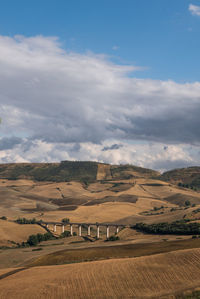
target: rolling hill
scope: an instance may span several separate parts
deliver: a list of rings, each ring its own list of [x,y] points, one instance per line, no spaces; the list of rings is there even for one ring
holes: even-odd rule
[[[177,298],[185,292],[191,291],[199,287],[200,283],[200,270],[199,266],[200,260],[200,249],[190,249],[155,255],[133,258],[116,259],[101,261],[97,261],[74,264],[51,266],[36,267],[27,269],[22,267],[18,272],[13,274],[13,269],[7,269],[7,277],[5,277],[6,270],[2,271],[0,283],[0,297],[9,299],[12,298],[35,298],[117,298]]]
[[[63,161],[59,163],[28,163],[0,164],[0,179],[7,179],[11,180],[24,179],[29,179],[37,181],[52,181],[57,182],[70,181],[74,181],[93,182],[97,180],[118,179],[125,179],[135,177],[148,177],[157,176],[160,174],[157,172],[152,170],[134,166],[130,165],[112,165],[95,162],[79,161]]]
[[[192,291],[200,286],[199,274],[199,263],[200,259],[199,244],[200,240],[197,236],[173,234],[169,235],[147,233],[131,228],[134,224],[142,222],[147,224],[180,221],[199,222],[200,216],[200,193],[198,189],[190,188],[199,175],[198,168],[182,169],[161,174],[156,171],[130,165],[112,165],[94,162],[78,162],[64,161],[60,163],[32,163],[6,164],[0,165],[0,269],[0,298],[128,298],[180,298],[185,291]],[[71,222],[80,223],[109,223],[114,225],[110,229],[110,235],[116,235],[116,223],[126,225],[117,234],[118,240],[114,243],[106,240],[106,227],[100,224],[100,239],[96,238],[96,226],[92,224],[90,239],[87,235],[87,227],[82,226],[82,236],[72,236],[62,239],[57,237],[61,234],[61,226],[57,226],[57,232],[53,232],[53,223],[48,228],[57,238],[52,240],[41,242],[35,247],[17,247],[17,243],[25,242],[30,235],[47,232],[40,225],[32,224],[19,225],[13,221],[20,217],[51,222],[60,222],[64,218],[69,218]],[[78,225],[74,225],[73,232],[78,233]],[[69,231],[70,227],[68,223],[64,229]]]
[[[167,181],[162,181],[159,173],[152,170],[142,168],[130,165],[111,165],[92,162],[75,162],[65,161],[60,163],[44,164],[45,163],[31,164],[26,163],[14,164],[6,164],[0,165],[0,217],[5,216],[10,220],[14,220],[19,217],[34,218],[45,221],[60,221],[64,218],[68,218],[74,222],[90,222],[94,223],[99,222],[120,223],[131,225],[138,222],[153,223],[173,221],[185,218],[196,219],[200,217],[200,193],[187,188],[180,187]],[[5,237],[0,236],[0,240],[5,243]],[[11,240],[8,233],[7,241]]]
[[[195,188],[199,189],[200,187],[200,167],[199,167],[195,166],[197,167],[192,167],[176,169],[168,171],[163,173],[160,178],[163,180],[170,182],[174,184],[179,184],[191,188]]]

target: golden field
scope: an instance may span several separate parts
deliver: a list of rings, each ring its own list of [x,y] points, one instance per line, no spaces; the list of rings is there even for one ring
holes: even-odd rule
[[[200,193],[187,189],[178,187],[159,180],[142,177],[138,178],[125,180],[117,180],[97,181],[86,186],[80,182],[38,182],[24,179],[18,180],[12,180],[0,179],[0,217],[4,216],[13,221],[19,217],[34,218],[45,221],[60,221],[64,218],[68,218],[73,222],[85,222],[100,223],[105,222],[126,224],[130,225],[139,222],[153,223],[154,222],[173,221],[181,219],[185,216],[193,218],[192,211],[198,208],[200,201]],[[41,232],[41,228],[34,229],[30,226],[20,226],[20,234],[18,233],[17,227],[12,229],[12,223],[8,221],[4,221],[0,229],[0,244],[5,244],[6,240],[18,242],[24,241],[28,235]],[[99,176],[108,176],[109,167],[106,164],[99,166]],[[185,211],[184,203],[187,199],[196,207],[190,207]],[[153,209],[163,207],[162,214],[154,212]],[[194,215],[198,218],[198,213]],[[175,207],[174,211],[170,210]]]
[[[0,280],[0,299],[21,298],[49,298],[116,298],[175,298],[175,295],[183,293],[187,290],[192,290],[196,288],[200,285],[200,249],[193,249],[136,258],[113,259],[111,260],[64,265],[28,268]]]
[[[13,241],[17,243],[20,243],[27,240],[27,239],[31,234],[44,233],[46,232],[43,228],[35,224],[28,225],[20,225],[16,223],[8,221],[2,220],[0,220],[0,246],[7,245],[8,243],[8,241]]]

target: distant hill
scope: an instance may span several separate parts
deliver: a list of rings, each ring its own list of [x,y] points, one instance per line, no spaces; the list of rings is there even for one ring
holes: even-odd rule
[[[0,178],[15,180],[18,179],[31,179],[37,181],[53,181],[57,182],[66,181],[95,181],[96,179],[97,171],[98,167],[98,163],[94,162],[82,162],[64,161],[60,163],[27,163],[5,164],[0,164]]]
[[[133,165],[119,165],[121,166],[112,165],[111,168],[111,172],[112,178],[119,179],[127,179],[135,177],[135,178],[140,177],[147,178],[151,178],[160,176],[160,173],[156,171],[149,169],[144,168],[135,166]]]
[[[8,179],[12,180],[23,179],[29,179],[37,181],[52,181],[56,182],[71,181],[93,182],[97,180],[122,179],[127,179],[135,177],[143,177],[148,178],[157,176],[161,175],[159,173],[153,170],[143,168],[130,165],[112,165],[95,162],[81,161],[63,161],[59,163],[23,163],[1,164],[0,167],[0,179]]]
[[[90,161],[63,161],[59,163],[22,163],[0,164],[0,179],[18,180],[19,179],[28,179],[36,181],[41,181],[64,182],[75,181],[89,183],[97,181],[112,180],[123,180],[135,178],[159,179],[183,187],[196,189],[200,189],[200,167],[191,167],[171,170],[164,173],[162,175],[157,171],[132,165],[113,165]]]
[[[199,189],[200,187],[200,167],[187,167],[189,168],[184,168],[171,170],[164,173],[160,176],[161,179],[165,181],[172,182],[170,183],[176,184],[183,187],[190,188],[195,188]]]

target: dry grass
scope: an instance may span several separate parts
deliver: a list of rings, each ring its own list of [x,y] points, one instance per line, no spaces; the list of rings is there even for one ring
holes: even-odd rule
[[[98,204],[100,205],[90,206],[81,206],[76,209],[77,210],[71,211],[56,211],[44,213],[46,214],[40,218],[44,219],[42,220],[51,221],[56,221],[61,219],[67,217],[73,222],[90,222],[94,223],[99,222],[114,222],[119,220],[119,218],[123,218],[140,212],[142,210],[134,205],[136,204],[129,203],[125,203],[111,202],[113,203]]]
[[[110,166],[111,165],[102,164],[98,164],[97,178],[96,179],[98,180],[111,179]]]
[[[116,181],[109,180],[105,185],[100,182],[93,183],[87,187],[83,184],[78,182],[64,182],[60,183],[46,182],[35,182],[27,180],[17,180],[13,181],[7,180],[0,180],[0,185],[1,189],[0,196],[0,216],[6,216],[10,219],[15,219],[18,217],[34,218],[50,221],[60,221],[66,217],[75,222],[120,222],[126,224],[133,224],[141,221],[150,223],[152,222],[173,221],[181,218],[186,214],[191,213],[190,208],[186,211],[177,211],[170,213],[165,209],[163,215],[145,216],[140,213],[151,210],[155,207],[177,207],[176,202],[169,203],[164,199],[168,196],[176,197],[178,193],[182,194],[185,200],[192,197],[195,198],[195,204],[200,203],[200,194],[194,191],[181,189],[161,181],[144,178],[135,178],[137,179]],[[108,175],[108,165],[99,164],[99,172]],[[6,240],[10,240],[9,234]],[[91,206],[84,206],[89,204]]]
[[[45,298],[51,299],[56,298],[148,298],[157,298],[163,296],[166,298],[173,298],[169,295],[181,293],[188,289],[194,289],[200,285],[200,249],[192,249],[144,257],[124,259],[117,259],[111,260],[68,265],[39,267],[28,269],[15,274],[4,279],[0,280],[0,299],[21,298],[19,299],[28,298],[30,299]]]
[[[19,225],[19,224],[3,220],[0,220],[0,246],[4,246],[9,245],[11,244],[8,242],[8,240],[20,243],[27,240],[28,236],[32,234],[43,233],[47,232],[41,227],[37,225]]]
[[[15,270],[19,269],[21,268],[7,268],[5,269],[0,269],[0,277],[5,274]]]
[[[40,256],[30,263],[28,263],[28,266],[39,266],[56,265],[69,263],[90,261],[113,258],[137,257],[169,252],[179,250],[195,248],[200,248],[200,239],[190,239],[174,241],[164,241],[145,244],[145,243],[118,245],[113,244],[109,246],[81,248],[72,250],[68,249],[63,250],[54,252],[46,255]],[[162,237],[167,239],[167,235]]]

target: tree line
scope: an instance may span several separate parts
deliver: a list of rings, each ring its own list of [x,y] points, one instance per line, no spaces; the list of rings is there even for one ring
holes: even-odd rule
[[[194,234],[200,235],[200,223],[195,223],[197,222],[191,223],[187,223],[190,221],[186,219],[185,220],[177,221],[170,223],[165,222],[163,223],[152,224],[138,223],[131,228],[147,233],[156,234],[166,234],[185,235],[196,235]]]

